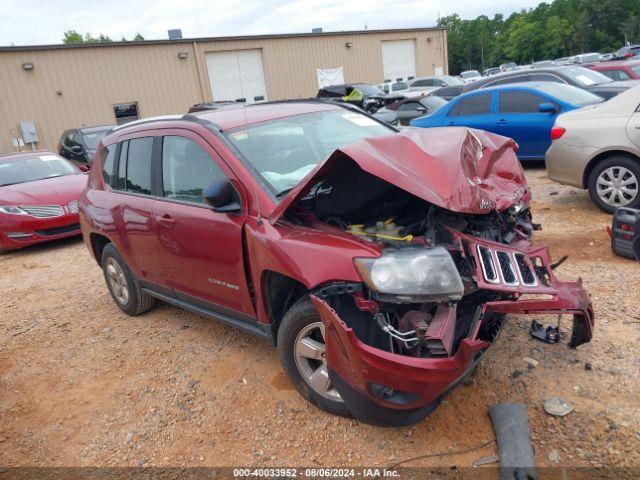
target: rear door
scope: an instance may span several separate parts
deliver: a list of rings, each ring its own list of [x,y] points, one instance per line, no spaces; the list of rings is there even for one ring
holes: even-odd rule
[[[155,224],[152,212],[155,201],[152,188],[152,159],[154,148],[154,136],[144,136],[125,140],[120,143],[119,155],[115,167],[115,178],[112,182],[112,190],[110,211],[117,234],[116,238],[117,248],[139,279],[166,287],[167,279],[160,259],[156,237]]]
[[[455,102],[448,112],[445,118],[445,125],[454,126],[465,126],[489,131],[493,131],[494,124],[493,101],[494,92],[476,92],[452,101]]]
[[[228,214],[215,212],[203,201],[203,190],[215,180],[224,179],[236,179],[213,148],[196,133],[180,129],[162,131],[159,175],[160,191],[152,212],[156,222],[160,255],[175,295],[179,299],[221,315],[251,322],[255,322],[255,314],[247,281],[243,253],[243,226],[246,213]]]
[[[525,90],[507,90],[498,92],[498,107],[495,119],[495,132],[514,139],[519,145],[518,157],[522,159],[542,159],[551,142],[550,137],[550,132],[558,113],[543,113],[538,110],[541,103],[553,103],[559,112],[560,106],[547,98]]]

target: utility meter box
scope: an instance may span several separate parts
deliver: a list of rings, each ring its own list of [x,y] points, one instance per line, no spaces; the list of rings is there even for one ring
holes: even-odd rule
[[[36,129],[35,122],[27,120],[28,121],[21,121],[19,125],[20,125],[21,135],[23,140],[25,144],[34,143],[38,143],[38,134]]]

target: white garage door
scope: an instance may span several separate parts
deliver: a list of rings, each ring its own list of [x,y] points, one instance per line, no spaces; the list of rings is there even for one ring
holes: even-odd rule
[[[261,49],[245,50],[206,53],[205,57],[209,77],[213,100],[217,101],[238,100],[244,99],[248,104],[263,100],[267,100],[266,87],[263,68]]]
[[[401,79],[406,81],[410,77],[416,77],[415,45],[414,40],[399,40],[397,41],[382,41],[382,53],[384,76],[384,80],[396,81]]]

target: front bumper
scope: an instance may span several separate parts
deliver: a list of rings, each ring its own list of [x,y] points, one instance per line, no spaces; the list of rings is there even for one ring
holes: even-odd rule
[[[13,250],[44,242],[60,239],[77,235],[81,233],[79,222],[79,217],[77,213],[73,213],[49,218],[37,218],[29,216],[18,216],[8,219],[8,215],[4,215],[0,222],[0,249],[7,250]]]
[[[550,267],[549,253],[546,247],[507,248],[503,245],[483,241],[471,236],[460,235],[460,239],[468,243],[466,251],[470,252],[476,267],[474,277],[479,289],[493,290],[502,294],[513,294],[514,300],[487,302],[476,313],[471,328],[452,356],[444,358],[419,358],[395,354],[369,346],[361,341],[354,332],[325,301],[315,296],[311,296],[325,326],[326,355],[330,378],[354,415],[361,421],[385,426],[415,423],[426,416],[439,404],[440,400],[472,371],[491,344],[478,336],[483,322],[491,313],[540,314],[568,314],[573,316],[574,322],[570,346],[577,346],[590,340],[594,330],[594,318],[590,300],[580,281],[563,283],[555,277]],[[524,254],[528,262],[540,258],[547,276],[535,286],[513,285],[487,282],[483,274],[476,248],[478,244]],[[546,297],[529,299],[523,293]]]

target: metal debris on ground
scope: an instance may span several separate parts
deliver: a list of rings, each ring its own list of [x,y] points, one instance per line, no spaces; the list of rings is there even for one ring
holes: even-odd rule
[[[570,403],[563,399],[559,397],[552,397],[545,401],[544,406],[544,410],[549,414],[553,416],[562,417],[568,414],[573,411],[573,407]]]

